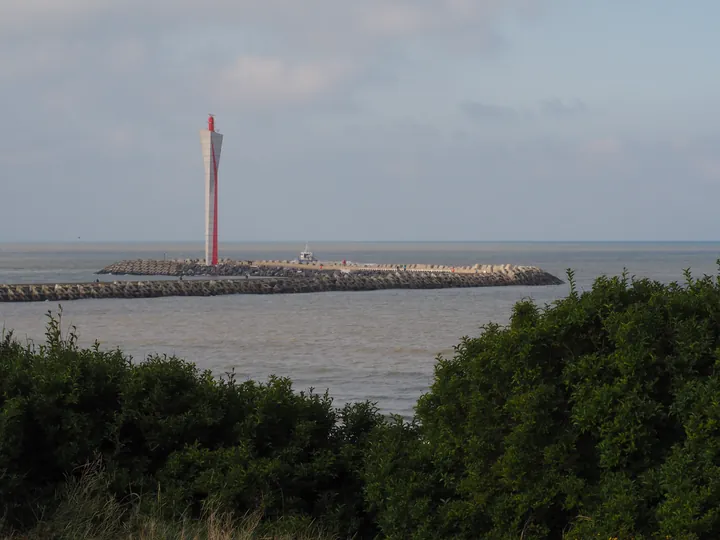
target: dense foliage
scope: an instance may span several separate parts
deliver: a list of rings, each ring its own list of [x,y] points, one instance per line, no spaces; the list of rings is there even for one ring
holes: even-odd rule
[[[324,525],[342,535],[374,536],[373,525],[363,511],[361,476],[364,444],[372,428],[383,418],[367,402],[335,409],[327,395],[293,392],[290,380],[272,377],[268,383],[237,382],[231,377],[220,380],[175,357],[153,357],[141,363],[133,363],[121,353],[79,348],[74,332],[62,337],[59,318],[50,318],[46,344],[36,348],[19,344],[9,332],[0,343],[0,506],[6,523],[19,528],[32,527],[39,516],[52,511],[56,492],[70,475],[77,475],[84,464],[101,462],[106,475],[111,479],[108,488],[120,499],[130,494],[162,492],[165,510],[176,515],[189,511],[198,514],[206,507],[231,509],[240,516],[260,509],[267,521],[282,517],[321,519]]]
[[[439,359],[432,390],[418,401],[416,425],[396,424],[383,432],[367,459],[369,503],[378,511],[379,526],[391,538],[585,539],[590,538],[720,538],[720,279],[708,277],[694,281],[688,274],[685,286],[624,278],[599,278],[591,291],[579,295],[573,287],[569,297],[542,311],[529,301],[516,304],[509,327],[488,326],[479,339],[464,339],[451,360]]]
[[[335,409],[326,394],[294,393],[287,379],[273,378],[266,384],[218,380],[177,358],[155,357],[134,365],[119,352],[78,349],[74,335],[62,338],[58,321],[51,318],[46,345],[34,349],[7,337],[0,344],[0,504],[10,525],[32,527],[43,509],[53,513],[57,490],[87,462],[100,463],[113,498],[138,493],[162,497],[165,516],[199,515],[214,507],[240,515],[260,510],[267,524],[294,518],[297,525],[313,520],[342,537],[498,539],[720,539],[720,278],[687,279],[684,285],[601,277],[587,293],[576,292],[570,273],[570,296],[542,309],[527,300],[515,305],[509,326],[488,325],[480,337],[462,339],[452,359],[438,358],[433,386],[419,401],[413,422],[383,418],[369,402]]]

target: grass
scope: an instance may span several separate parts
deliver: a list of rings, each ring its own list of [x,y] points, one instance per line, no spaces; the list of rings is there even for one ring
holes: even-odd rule
[[[259,510],[251,514],[238,517],[228,513],[208,509],[200,519],[185,517],[173,520],[166,517],[161,495],[145,498],[136,494],[119,501],[109,490],[109,482],[97,464],[84,466],[77,477],[69,478],[62,489],[57,494],[57,506],[50,515],[45,515],[42,508],[37,508],[37,523],[31,531],[21,534],[13,533],[0,518],[0,540],[78,540],[82,539],[95,540],[328,540],[336,538],[323,533],[310,522],[288,519],[275,522],[270,528],[261,525],[262,512]]]

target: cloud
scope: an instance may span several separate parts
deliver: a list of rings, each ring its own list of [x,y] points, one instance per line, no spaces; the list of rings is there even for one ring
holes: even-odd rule
[[[720,135],[696,138],[683,137],[680,141],[676,138],[670,141],[668,152],[672,152],[678,155],[685,155],[693,171],[706,181],[719,185],[720,183],[720,160],[717,149],[720,147]]]
[[[27,0],[0,3],[0,81],[16,84],[48,83],[48,76],[55,76],[57,88],[73,92],[75,85],[62,79],[74,79],[82,89],[92,90],[101,86],[129,88],[133,81],[144,86],[145,99],[156,102],[172,94],[184,94],[183,99],[209,99],[202,89],[202,81],[219,81],[225,87],[210,93],[215,106],[266,106],[283,104],[300,105],[323,96],[333,100],[332,92],[351,94],[380,71],[397,72],[402,50],[415,40],[433,36],[462,53],[471,46],[474,54],[495,47],[497,32],[496,21],[506,13],[545,5],[552,0],[370,0],[355,3],[332,0],[209,0],[199,3],[194,0],[155,0],[150,3],[139,0]]]
[[[699,160],[696,164],[697,170],[706,178],[715,182],[720,182],[720,159],[714,158],[704,158]]]
[[[88,48],[66,43],[60,43],[50,46],[46,43],[39,42],[26,44],[22,43],[15,44],[12,48],[8,46],[0,47],[0,81],[15,83],[38,77],[47,78],[63,72],[65,68],[84,57],[90,52]]]
[[[622,151],[622,143],[616,138],[606,137],[604,138],[598,138],[590,141],[584,146],[584,150],[590,155],[597,156],[609,156],[616,155]]]
[[[108,10],[112,5],[112,0],[30,0],[14,1],[10,0],[0,3],[0,32],[4,35],[20,35],[41,27],[68,29],[89,22],[95,16]]]
[[[720,195],[716,140],[698,141],[698,130],[716,130],[697,110],[713,110],[713,103],[678,94],[669,109],[636,94],[607,97],[610,88],[587,79],[610,80],[595,61],[576,71],[533,48],[542,40],[569,47],[555,40],[558,19],[545,29],[538,17],[560,4],[557,0],[219,0],[0,0],[0,77],[7,128],[0,135],[0,174],[24,180],[3,185],[9,203],[0,216],[0,227],[14,239],[77,238],[75,231],[92,231],[100,239],[201,239],[203,203],[202,165],[196,136],[208,112],[216,113],[225,139],[222,164],[223,234],[237,238],[358,238],[501,237],[624,236],[630,226],[605,214],[621,205],[637,226],[671,236],[681,219],[667,220],[685,202],[687,220],[712,213],[712,201]],[[661,205],[648,199],[648,189],[653,197],[671,193]],[[362,218],[383,215],[382,221]]]
[[[98,71],[123,75],[145,65],[148,55],[148,46],[143,40],[136,38],[121,38],[108,42],[101,41],[91,44],[82,41],[62,40],[56,42],[41,39],[17,42],[13,47],[0,47],[0,81],[18,83],[41,78],[45,80],[62,75],[64,79],[71,75],[90,78],[98,75]]]
[[[387,3],[376,3],[361,15],[361,28],[372,34],[392,36],[400,36],[415,33],[432,27],[434,21],[430,10],[416,4],[393,2]]]
[[[504,3],[494,0],[414,0],[410,1],[388,0],[372,0],[366,2],[367,8],[363,10],[360,19],[360,28],[374,34],[398,37],[424,32],[472,27],[477,28],[485,26],[508,7],[515,7],[523,2],[508,2]]]
[[[584,102],[578,99],[572,101],[566,102],[557,98],[542,100],[540,107],[544,113],[554,116],[567,116],[577,114],[586,111],[587,108]]]
[[[20,2],[4,2],[0,8],[0,29],[18,35],[46,26],[56,32],[91,28],[96,25],[114,22],[114,27],[106,30],[121,32],[146,25],[157,28],[184,27],[189,30],[207,25],[233,25],[262,27],[295,37],[327,36],[351,40],[359,38],[400,37],[433,31],[462,28],[476,30],[489,27],[499,17],[508,12],[518,14],[535,12],[549,4],[551,0],[368,0],[357,3],[333,0],[307,0],[300,2],[289,0],[206,0],[200,4],[194,0],[154,0],[151,4],[141,0],[130,0],[120,3],[109,0],[24,0]]]
[[[37,123],[55,117],[57,121],[71,123],[73,111],[86,110],[106,125],[124,122],[130,116],[145,115],[135,122],[154,122],[180,108],[221,111],[239,111],[252,116],[275,114],[275,110],[312,110],[317,114],[345,114],[363,109],[362,92],[402,84],[404,67],[411,67],[406,52],[413,44],[430,38],[434,49],[476,54],[493,50],[499,40],[497,21],[508,13],[527,13],[554,0],[368,0],[356,3],[333,0],[209,0],[199,3],[194,0],[124,0],[24,0],[20,2],[0,2],[0,84],[17,92],[29,117],[37,113]]]
[[[541,117],[549,117],[558,118],[576,115],[586,111],[587,107],[584,102],[578,99],[567,101],[555,98],[540,101],[536,106],[527,108],[485,103],[477,101],[467,101],[460,104],[461,111],[471,119],[475,121],[492,120],[500,120],[504,121],[521,119],[532,120]]]
[[[465,102],[460,105],[462,111],[469,117],[474,120],[497,119],[502,119],[502,120],[519,118],[520,112],[516,109],[512,107],[495,105],[476,102]]]
[[[240,56],[233,63],[222,70],[216,80],[215,88],[219,97],[226,102],[247,103],[258,105],[275,105],[279,103],[290,103],[309,100],[330,92],[343,80],[349,71],[347,67],[335,64],[292,63],[276,57]]]

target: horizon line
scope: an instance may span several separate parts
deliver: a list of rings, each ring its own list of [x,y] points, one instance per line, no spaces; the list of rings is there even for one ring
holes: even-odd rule
[[[641,239],[635,240],[583,240],[579,239],[573,240],[319,240],[311,241],[291,239],[287,240],[225,240],[224,243],[233,244],[286,244],[290,243],[305,244],[327,244],[331,243],[358,244],[449,244],[457,243],[462,244],[605,244],[609,243],[618,244],[709,244],[720,243],[720,239],[714,240],[645,240]],[[31,244],[51,244],[78,245],[101,244],[194,244],[203,245],[203,240],[81,240],[14,240],[6,241],[0,240],[0,245]]]

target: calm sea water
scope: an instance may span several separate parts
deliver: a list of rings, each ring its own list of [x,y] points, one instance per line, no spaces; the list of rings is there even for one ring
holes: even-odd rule
[[[91,344],[96,338],[104,348],[120,347],[138,360],[155,353],[177,354],[219,374],[234,369],[239,378],[262,380],[271,374],[291,376],[297,389],[329,390],[337,403],[368,399],[375,400],[384,411],[409,415],[417,398],[429,387],[437,354],[452,355],[452,347],[465,335],[479,335],[480,327],[490,321],[505,323],[515,302],[527,296],[542,304],[566,296],[568,285],[545,287],[509,287],[466,289],[341,292],[300,295],[239,296],[85,300],[63,303],[65,325],[77,325],[82,343]],[[632,274],[666,282],[683,279],[682,270],[689,267],[695,275],[716,274],[720,243],[318,243],[310,246],[321,259],[400,264],[417,262],[457,265],[480,263],[537,265],[563,278],[567,268],[575,269],[578,286],[588,289],[597,275],[619,275],[625,267]],[[0,244],[0,283],[69,282],[122,279],[114,276],[94,276],[96,270],[120,259],[200,257],[203,246],[191,244],[79,244]],[[37,342],[43,339],[46,312],[58,306],[50,303],[0,304],[0,325],[14,329],[17,335]],[[286,259],[296,257],[303,244],[224,244],[221,256],[246,259]]]

